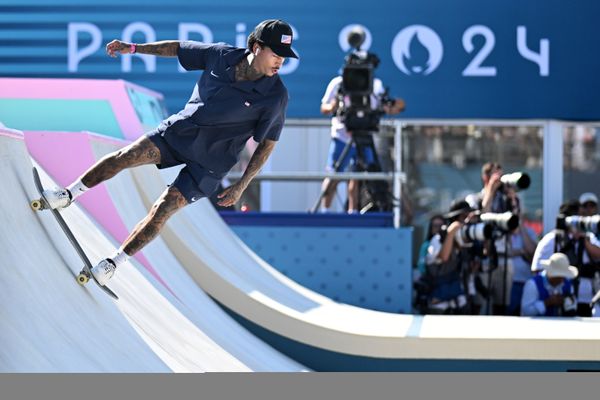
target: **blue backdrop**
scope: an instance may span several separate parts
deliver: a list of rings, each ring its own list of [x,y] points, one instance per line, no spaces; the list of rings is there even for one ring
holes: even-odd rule
[[[60,0],[49,2],[42,0],[0,0],[0,76],[28,77],[121,78],[163,92],[170,112],[177,112],[186,102],[198,74],[180,72],[175,59],[108,58],[103,50],[106,43],[115,38],[140,42],[156,40],[185,39],[225,42],[244,45],[246,36],[259,21],[274,17],[285,19],[293,25],[296,35],[294,46],[301,58],[298,63],[287,63],[282,75],[290,91],[289,117],[318,117],[320,99],[329,80],[337,73],[343,62],[344,28],[359,23],[369,30],[369,49],[382,59],[377,73],[394,96],[406,99],[407,109],[403,116],[409,118],[557,118],[577,120],[599,120],[600,89],[598,74],[600,67],[600,38],[596,29],[600,6],[598,0],[507,0],[495,1],[465,0],[381,0],[277,1],[131,0]]]

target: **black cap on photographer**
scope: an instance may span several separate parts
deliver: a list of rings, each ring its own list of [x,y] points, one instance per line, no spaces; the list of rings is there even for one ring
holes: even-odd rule
[[[570,200],[561,204],[559,210],[559,214],[561,214],[565,216],[570,216],[577,215],[579,211],[579,208],[580,204],[578,200]]]
[[[284,57],[298,58],[298,57],[291,47],[293,39],[293,33],[289,24],[281,20],[269,19],[271,20],[266,20],[257,25],[254,30],[254,34],[257,40],[270,48],[279,56]]]
[[[443,216],[447,219],[452,219],[464,213],[468,213],[474,210],[465,199],[460,199],[452,202],[448,213]]]

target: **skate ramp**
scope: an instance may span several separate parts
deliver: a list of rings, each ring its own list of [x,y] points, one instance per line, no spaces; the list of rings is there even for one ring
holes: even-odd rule
[[[581,369],[600,369],[600,324],[596,320],[470,316],[419,316],[390,314],[368,310],[337,303],[297,284],[278,272],[249,250],[226,225],[205,199],[175,214],[158,238],[144,249],[146,257],[171,290],[160,283],[150,271],[134,261],[138,271],[164,296],[216,343],[249,366],[249,360],[239,355],[244,353],[244,342],[233,339],[210,323],[199,325],[214,313],[203,314],[195,301],[210,301],[198,286],[215,299],[234,317],[266,341],[296,360],[316,370],[346,371],[453,370],[531,371]],[[104,184],[109,197],[123,222],[129,230],[146,212],[174,175],[172,170],[160,174],[153,165],[126,171]],[[96,159],[124,144],[87,134],[89,148]],[[114,283],[124,284],[131,281],[125,273],[129,268],[120,268]],[[261,351],[253,354],[262,359],[265,353]],[[100,189],[95,188],[84,196],[92,195]],[[107,250],[108,254],[114,251],[114,247]]]
[[[0,318],[2,325],[0,332],[0,372],[170,372],[237,371],[300,371],[304,368],[258,340],[230,318],[194,285],[192,279],[173,279],[173,291],[181,289],[180,298],[164,287],[135,260],[119,269],[110,286],[121,299],[114,301],[92,283],[81,288],[75,281],[75,275],[81,268],[81,261],[49,212],[34,213],[29,207],[29,200],[37,197],[31,174],[32,163],[20,132],[0,129],[0,176],[6,189],[0,192],[2,211],[0,215]],[[76,203],[61,213],[93,263],[113,252],[118,244],[87,215]],[[42,180],[45,186],[54,185],[53,180],[41,169]],[[174,260],[165,255],[161,261],[169,263]],[[210,327],[209,332],[203,331],[200,322]],[[176,265],[168,265],[171,270],[182,269]]]
[[[574,318],[566,319],[478,316],[420,316],[392,314],[368,310],[334,302],[293,282],[255,255],[227,226],[208,201],[202,200],[172,217],[161,235],[173,253],[201,287],[257,333],[308,366],[318,370],[469,370],[538,370],[589,368],[600,368],[600,320]],[[151,168],[133,170],[136,185],[148,208],[171,179]]]

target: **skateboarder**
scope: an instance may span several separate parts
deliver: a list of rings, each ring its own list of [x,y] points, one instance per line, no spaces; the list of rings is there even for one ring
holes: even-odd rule
[[[247,48],[238,48],[222,43],[212,44],[189,41],[164,41],[142,44],[128,43],[113,39],[105,48],[109,56],[138,53],[177,58],[185,70],[204,70],[195,87],[192,96],[183,110],[161,122],[159,126],[129,145],[102,158],[76,181],[64,189],[48,190],[43,193],[53,209],[66,207],[85,191],[114,176],[123,169],[148,164],[156,164],[159,169],[185,164],[180,173],[155,202],[147,216],[137,225],[113,256],[99,262],[91,271],[103,286],[113,275],[116,268],[157,236],[164,224],[176,211],[204,197],[209,197],[216,191],[220,181],[237,162],[247,140],[251,138],[259,143],[241,179],[218,194],[220,206],[230,206],[236,203],[250,182],[262,167],[272,152],[283,128],[288,100],[288,93],[278,73],[286,57],[298,58],[291,47],[293,34],[290,26],[282,20],[266,20],[257,25],[247,40]]]

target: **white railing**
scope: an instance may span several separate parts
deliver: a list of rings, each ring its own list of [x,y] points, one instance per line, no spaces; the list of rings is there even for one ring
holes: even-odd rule
[[[394,225],[399,228],[401,213],[401,185],[407,181],[402,168],[402,129],[406,126],[467,126],[471,125],[480,126],[515,126],[538,127],[543,130],[543,217],[545,233],[554,226],[559,207],[562,201],[563,185],[563,127],[582,124],[577,122],[554,120],[476,120],[464,119],[460,120],[442,119],[431,120],[427,119],[390,119],[386,118],[381,121],[382,126],[393,127],[394,145],[394,172],[380,172],[370,173],[366,172],[340,173],[310,172],[306,171],[262,172],[254,179],[266,181],[320,181],[326,178],[334,178],[338,180],[384,180],[393,182],[394,210]],[[288,119],[285,127],[302,128],[327,128],[331,125],[329,119]],[[239,179],[242,173],[231,173],[227,176],[232,179]],[[586,126],[599,126],[600,122],[586,122]]]

